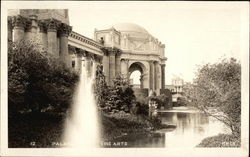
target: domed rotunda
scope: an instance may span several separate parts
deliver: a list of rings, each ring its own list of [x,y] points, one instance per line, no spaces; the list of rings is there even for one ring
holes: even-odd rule
[[[115,58],[112,62],[113,54],[109,54],[109,62],[116,65],[118,68],[120,63],[121,69],[116,70],[129,78],[132,72],[139,70],[141,74],[140,79],[140,91],[145,91],[143,95],[148,95],[149,89],[154,91],[158,94],[160,94],[162,89],[164,89],[165,81],[165,64],[166,58],[164,53],[165,49],[165,45],[161,43],[158,39],[153,36],[144,28],[136,24],[130,23],[118,23],[106,29],[99,30],[95,29],[95,40],[103,43],[104,47],[115,47],[123,51],[121,54],[115,54]],[[108,76],[109,70],[110,69],[106,69],[106,72]],[[103,64],[106,64],[105,59]],[[105,73],[105,67],[103,72]]]

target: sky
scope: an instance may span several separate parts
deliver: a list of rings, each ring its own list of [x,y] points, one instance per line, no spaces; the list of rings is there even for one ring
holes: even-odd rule
[[[217,62],[222,58],[228,58],[233,57],[239,60],[241,59],[242,18],[241,9],[243,8],[241,3],[230,3],[214,2],[210,3],[202,2],[203,3],[185,2],[122,2],[90,2],[86,3],[82,3],[76,6],[69,8],[70,25],[73,25],[73,30],[81,34],[90,38],[93,38],[94,30],[95,28],[100,29],[106,28],[117,23],[134,23],[143,27],[152,35],[160,40],[165,46],[165,55],[168,59],[166,62],[166,84],[171,84],[171,79],[175,76],[179,76],[183,78],[185,82],[192,82],[193,79],[198,66],[207,63],[213,63]]]
[[[73,26],[73,31],[77,32],[89,38],[93,38],[94,28],[101,29],[106,28],[118,23],[134,23],[143,27],[152,35],[157,38],[165,45],[165,55],[167,58],[165,72],[166,84],[171,84],[171,79],[175,76],[179,76],[183,78],[185,82],[191,82],[195,76],[198,66],[207,63],[214,63],[220,61],[220,58],[228,58],[233,57],[241,61],[244,65],[248,65],[249,42],[249,2],[194,2],[176,1],[178,2],[156,1],[158,2],[150,1],[119,1],[53,1],[39,1],[39,6],[36,1],[3,1],[6,9],[1,10],[4,16],[7,8],[26,9],[33,9],[35,5],[37,9],[69,9],[69,15],[70,25]]]

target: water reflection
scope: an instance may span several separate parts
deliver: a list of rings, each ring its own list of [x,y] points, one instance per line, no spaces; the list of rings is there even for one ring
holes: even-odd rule
[[[168,147],[166,148],[173,147],[194,147],[201,142],[204,138],[222,133],[228,132],[228,131],[221,122],[218,121],[201,113],[197,112],[162,112],[158,114],[163,123],[167,124],[176,125],[176,129],[167,131],[166,130],[159,133],[145,134],[135,134],[131,135],[131,134],[118,138],[114,141],[123,141],[127,142],[127,146],[120,146],[123,147]]]

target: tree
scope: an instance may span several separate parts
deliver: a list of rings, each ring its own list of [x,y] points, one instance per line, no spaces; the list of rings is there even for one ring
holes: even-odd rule
[[[100,65],[97,69],[96,74],[95,89],[95,93],[98,105],[101,109],[107,112],[114,112],[119,111],[130,112],[132,105],[135,101],[135,97],[132,88],[131,88],[127,79],[121,75],[118,75],[114,78],[112,86],[108,86],[105,81],[105,77],[102,71],[102,69]]]
[[[97,105],[101,108],[106,108],[104,109],[108,110],[108,107],[105,105],[109,97],[109,88],[105,80],[105,75],[103,73],[103,67],[100,65],[98,65],[96,71],[95,83],[94,88],[94,92],[96,97]]]
[[[230,128],[233,134],[238,137],[240,136],[240,127],[241,119],[240,121],[241,113],[241,67],[240,63],[238,63],[236,59],[232,58],[228,60],[224,59],[219,63],[211,64],[207,64],[203,66],[199,69],[193,84],[184,89],[184,93],[186,98],[195,106],[207,114],[214,117],[223,123]]]
[[[74,91],[74,88],[78,79],[78,75],[73,71],[72,71],[57,60],[48,55],[47,52],[43,52],[39,50],[38,46],[34,43],[29,43],[22,41],[23,42],[15,43],[9,42],[8,49],[8,105],[10,113],[15,113],[24,110],[30,110],[33,112],[41,112],[41,110],[49,106],[53,106],[54,109],[62,110],[67,108],[71,103]]]

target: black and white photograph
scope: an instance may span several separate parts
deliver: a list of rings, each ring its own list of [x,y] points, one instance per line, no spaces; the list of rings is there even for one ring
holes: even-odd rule
[[[249,2],[243,2],[167,1],[3,1],[1,8],[1,128],[0,156],[148,156],[249,156],[249,150]]]

